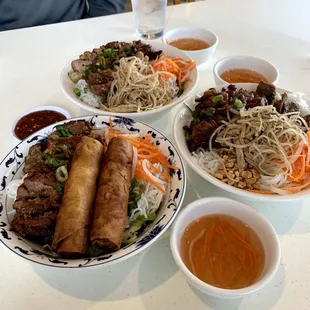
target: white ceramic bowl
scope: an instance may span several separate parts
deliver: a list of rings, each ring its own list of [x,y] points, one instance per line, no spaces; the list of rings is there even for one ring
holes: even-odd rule
[[[126,133],[139,133],[140,136],[152,135],[152,140],[173,165],[179,168],[177,171],[171,175],[170,182],[170,189],[162,203],[157,214],[155,221],[148,225],[142,233],[138,236],[137,240],[115,252],[97,257],[88,257],[76,259],[65,259],[53,256],[51,252],[36,243],[24,238],[10,230],[10,223],[14,215],[12,207],[13,200],[8,198],[6,194],[6,190],[8,183],[12,180],[21,178],[25,158],[31,146],[45,139],[53,130],[54,126],[68,122],[72,120],[85,120],[90,122],[94,125],[102,127],[109,127],[110,116],[103,116],[98,115],[75,118],[57,123],[40,130],[21,142],[7,154],[5,158],[0,162],[0,225],[1,231],[0,238],[0,242],[14,253],[31,262],[53,267],[68,268],[78,268],[91,267],[101,265],[107,265],[125,260],[148,247],[164,233],[170,225],[176,216],[181,206],[185,194],[186,184],[186,174],[181,157],[176,149],[170,141],[158,131],[150,126],[132,119],[112,117],[112,125],[115,130]]]
[[[210,47],[205,49],[194,51],[183,51],[199,65],[207,61],[214,53],[217,47],[218,43],[218,39],[216,35],[212,32],[208,30],[202,28],[192,27],[182,27],[180,28],[176,28],[171,30],[164,34],[163,39],[162,39],[165,44],[169,46],[169,43],[175,40],[183,38],[191,38],[200,39],[208,43]]]
[[[244,69],[253,70],[263,75],[270,83],[274,84],[278,81],[279,77],[279,73],[277,69],[274,65],[267,61],[256,57],[250,56],[244,56],[235,55],[229,56],[221,59],[215,64],[213,70],[214,80],[216,85],[231,84],[228,83],[219,76],[227,70],[236,69]]]
[[[237,196],[241,196],[250,199],[255,200],[272,202],[279,201],[288,201],[297,199],[301,199],[305,197],[310,195],[310,188],[305,189],[297,193],[292,194],[288,195],[276,195],[262,194],[251,192],[241,189],[235,187],[223,182],[216,178],[211,175],[205,171],[197,164],[193,160],[190,152],[188,149],[185,138],[183,128],[185,125],[189,125],[192,119],[192,116],[188,108],[184,104],[179,110],[176,115],[174,121],[174,138],[178,149],[188,165],[199,175],[204,179],[209,182],[221,189],[231,193]],[[245,83],[247,84],[234,84],[238,88],[243,88],[251,91],[256,90],[257,84]],[[193,109],[197,104],[194,100],[195,98],[194,96],[187,101],[187,105]],[[275,88],[277,92],[281,93],[285,92],[290,93],[291,91],[279,88]],[[228,85],[222,85],[214,87],[219,90]]]
[[[20,119],[29,114],[34,112],[47,110],[51,111],[55,111],[60,113],[64,115],[67,119],[71,118],[71,117],[70,113],[66,110],[60,107],[56,106],[39,106],[26,111],[16,118],[13,123],[11,128],[12,134],[14,137],[16,143],[19,143],[21,140],[15,135],[15,131],[14,130],[17,123]]]
[[[153,119],[160,118],[160,114],[169,109],[179,104],[183,101],[192,93],[196,86],[198,82],[198,72],[197,68],[191,71],[190,77],[190,81],[186,82],[184,86],[184,90],[182,94],[178,97],[174,99],[167,105],[153,110],[144,112],[126,113],[107,112],[96,108],[91,107],[81,101],[73,92],[75,85],[68,77],[68,73],[72,71],[71,64],[72,60],[76,59],[80,56],[76,56],[70,61],[66,65],[63,70],[61,74],[60,79],[61,88],[65,96],[74,104],[86,111],[90,112],[94,114],[103,115],[110,115],[133,118],[138,119]],[[191,58],[181,51],[171,46],[166,45],[159,42],[146,42],[151,45],[154,50],[161,50],[165,53],[167,53],[170,58],[179,57],[185,60],[191,60]]]
[[[176,263],[184,274],[189,283],[202,292],[206,294],[221,298],[238,298],[254,292],[266,285],[274,276],[278,268],[280,261],[281,253],[279,241],[275,231],[270,223],[261,215],[256,211],[247,205],[230,199],[218,197],[211,197],[194,201],[184,208],[175,221],[172,228],[170,243],[173,256]],[[261,275],[255,283],[245,288],[239,289],[222,289],[208,284],[202,281],[198,278],[187,268],[182,259],[180,252],[180,244],[181,238],[188,225],[199,218],[212,214],[223,214],[232,216],[237,218],[249,225],[257,234],[262,242],[265,253],[265,264]]]

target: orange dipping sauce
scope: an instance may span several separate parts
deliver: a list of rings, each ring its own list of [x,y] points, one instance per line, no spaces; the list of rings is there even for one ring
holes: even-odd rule
[[[243,69],[231,69],[222,73],[220,76],[223,80],[229,83],[258,83],[262,81],[268,84],[268,80],[261,74],[253,70]]]
[[[41,110],[39,111],[33,112],[22,117],[17,123],[14,129],[14,132],[17,138],[21,140],[25,139],[33,133],[47,126],[66,119],[66,116],[58,112],[51,110]]]
[[[225,289],[238,289],[247,287],[256,282],[264,269],[265,257],[263,246],[258,236],[250,227],[240,220],[231,216],[223,215],[210,215],[201,218],[190,224],[185,231],[181,239],[181,255],[184,263],[191,272],[201,280],[213,286]]]
[[[193,38],[182,38],[173,41],[169,43],[168,44],[177,48],[181,50],[190,51],[201,50],[210,47],[210,45],[206,42],[202,40]]]

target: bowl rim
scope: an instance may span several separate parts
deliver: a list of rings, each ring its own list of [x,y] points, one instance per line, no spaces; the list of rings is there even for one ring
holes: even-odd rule
[[[189,89],[187,94],[181,99],[180,99],[183,94],[179,97],[174,98],[175,102],[167,104],[167,105],[151,110],[143,112],[111,112],[98,109],[87,105],[76,98],[67,92],[65,88],[65,79],[69,79],[66,72],[70,72],[71,62],[76,59],[80,56],[80,53],[67,62],[63,68],[60,75],[60,87],[62,92],[69,101],[71,103],[79,107],[84,110],[91,112],[97,115],[102,115],[115,116],[129,118],[140,118],[152,116],[167,110],[174,107],[179,104],[186,99],[193,93],[197,86],[199,81],[199,72],[196,66],[192,72],[196,77],[191,88]],[[179,53],[183,53],[182,57],[188,58],[190,60],[194,60],[183,51],[176,48],[170,45],[169,48],[173,49]],[[146,42],[142,41],[147,44],[162,46],[168,46],[159,41],[151,42]]]
[[[262,62],[266,64],[272,68],[275,72],[276,77],[275,77],[274,81],[270,81],[269,83],[275,84],[278,82],[280,74],[279,71],[275,65],[269,61],[259,57],[248,55],[237,54],[235,55],[231,55],[224,57],[220,59],[214,64],[213,69],[213,74],[224,84],[232,84],[228,82],[227,82],[221,78],[219,74],[218,73],[218,68],[221,63],[228,60],[239,59],[245,59],[243,58],[251,59]],[[237,83],[232,83],[235,84],[239,84]],[[241,83],[244,84],[246,83]]]
[[[14,130],[19,120],[23,118],[25,116],[31,113],[39,111],[43,111],[45,110],[58,112],[63,114],[66,118],[66,119],[70,119],[72,117],[69,111],[68,111],[62,107],[58,106],[48,105],[44,106],[39,106],[29,109],[25,111],[16,118],[14,120],[11,127],[11,131],[13,136],[14,137],[19,141],[23,141],[15,135],[15,130]],[[42,129],[44,128],[44,127],[38,130],[38,131]],[[26,139],[29,137],[30,137],[29,135]],[[49,126],[48,124],[46,127]],[[33,133],[36,133],[37,131],[36,132]]]
[[[171,225],[175,219],[180,210],[183,203],[186,192],[187,186],[187,173],[184,164],[183,159],[179,152],[177,148],[166,135],[161,132],[152,126],[142,121],[134,119],[129,119],[135,122],[141,124],[147,128],[152,130],[163,137],[165,142],[169,144],[173,149],[177,155],[179,159],[180,163],[180,169],[183,174],[182,184],[183,182],[182,190],[180,194],[180,199],[175,211],[159,233],[146,243],[139,247],[124,255],[107,262],[104,261],[104,260],[92,265],[73,266],[61,265],[53,265],[31,259],[31,258],[13,250],[14,246],[10,247],[3,240],[3,238],[0,238],[0,242],[8,249],[12,252],[17,255],[21,258],[26,260],[32,263],[52,268],[67,269],[81,269],[90,267],[109,266],[120,262],[130,258],[134,256],[147,248],[160,238],[164,233]],[[47,127],[65,123],[73,120],[77,120],[87,118],[92,119],[96,117],[111,117],[115,119],[128,119],[130,118],[116,116],[97,114],[99,115],[85,115],[74,117],[52,124]],[[11,152],[19,148],[20,145],[26,141],[31,139],[38,135],[38,132],[36,132],[31,135],[17,144],[2,158],[0,162],[0,166],[5,162]],[[61,260],[70,261],[75,261],[81,259],[70,259],[60,258]],[[7,204],[2,207],[5,212]],[[38,131],[45,130],[43,128]],[[102,255],[110,255],[110,253]],[[28,248],[31,246],[27,244]],[[18,237],[19,235],[14,232]],[[125,248],[121,248],[119,251]]]
[[[172,46],[168,43],[166,36],[169,32],[176,31],[183,29],[185,30],[186,29],[201,30],[207,32],[215,37],[215,41],[213,44],[206,48],[198,50],[193,50],[189,51],[180,49],[177,48],[177,49],[186,53],[188,53],[189,56],[210,50],[216,48],[219,42],[219,39],[217,35],[212,31],[205,28],[190,26],[183,26],[185,27],[181,27],[173,28],[164,33],[163,37],[162,38],[162,42],[166,45]]]
[[[174,222],[171,229],[170,245],[174,260],[180,269],[194,286],[208,292],[208,294],[215,296],[220,296],[224,298],[231,298],[244,296],[252,293],[260,289],[270,282],[277,272],[281,261],[281,248],[278,236],[275,230],[269,221],[257,211],[245,203],[235,200],[223,197],[204,197],[196,200],[190,203],[182,209]],[[257,219],[261,225],[268,229],[268,233],[271,239],[272,238],[276,245],[274,249],[275,253],[275,258],[269,266],[269,272],[263,277],[258,279],[258,281],[244,288],[238,289],[225,289],[216,287],[201,280],[192,273],[185,264],[178,249],[177,238],[184,232],[180,232],[179,224],[185,220],[188,215],[192,212],[194,208],[201,208],[215,202],[221,202],[235,204],[230,207],[235,208],[236,204],[243,209],[250,216]],[[215,214],[206,212],[205,216]]]
[[[180,129],[178,125],[180,117],[188,108],[183,104],[176,113],[174,119],[173,130],[174,136],[174,140],[179,151],[182,157],[185,161],[190,167],[196,173],[203,179],[208,182],[212,183],[215,187],[233,194],[239,196],[252,200],[265,201],[271,202],[290,201],[301,199],[307,195],[303,191],[296,193],[288,195],[278,195],[262,194],[248,191],[234,187],[233,186],[223,182],[205,171],[192,161],[184,149],[180,145],[178,136],[178,130]],[[238,88],[244,88],[254,86],[258,84],[254,83],[233,83]],[[284,92],[292,93],[291,90],[281,88],[276,86],[276,90],[277,89]],[[228,83],[220,85],[214,85],[215,89],[219,89],[223,87],[227,87]],[[199,93],[194,96],[196,97]]]

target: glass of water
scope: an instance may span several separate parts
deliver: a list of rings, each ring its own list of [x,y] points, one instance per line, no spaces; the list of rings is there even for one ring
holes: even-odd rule
[[[154,39],[159,37],[163,35],[165,23],[166,15],[167,0],[132,0],[132,5],[135,18],[136,30],[140,37],[146,39]]]

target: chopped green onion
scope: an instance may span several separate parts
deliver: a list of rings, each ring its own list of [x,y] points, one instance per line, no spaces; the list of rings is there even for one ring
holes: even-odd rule
[[[126,54],[128,54],[132,53],[132,49],[131,46],[127,45],[129,46],[125,46],[123,49]]]
[[[63,185],[60,183],[56,183],[55,186],[57,191],[60,197],[61,196],[65,193],[64,192]]]
[[[216,103],[224,99],[223,95],[217,95],[215,96],[211,99],[213,103]]]
[[[103,53],[104,55],[104,57],[111,58],[115,58],[116,56],[116,55],[115,51],[111,48],[106,48],[108,49],[105,49]]]
[[[142,60],[144,57],[144,53],[140,51],[138,51],[135,56],[140,59]]]
[[[88,67],[84,70],[83,71],[83,75],[86,75],[92,71],[93,70],[89,67]]]
[[[215,114],[216,111],[215,108],[207,108],[206,110],[202,110],[202,114],[206,116],[211,117]]]
[[[57,159],[52,157],[48,157],[45,161],[45,164],[53,168],[57,168],[63,165],[63,162],[58,161]]]
[[[56,154],[55,157],[57,159],[61,159],[59,160],[66,159],[66,156],[64,154],[60,153],[61,154]]]
[[[239,99],[237,98],[235,98],[234,101],[234,106],[238,109],[242,109],[244,106],[243,102]]]
[[[72,136],[66,128],[60,125],[57,125],[56,128],[56,132],[59,137],[68,137]]]
[[[78,88],[74,88],[73,91],[76,96],[80,97],[81,95],[81,93],[79,89]]]
[[[188,141],[191,139],[191,134],[187,129],[185,132],[185,140]]]

